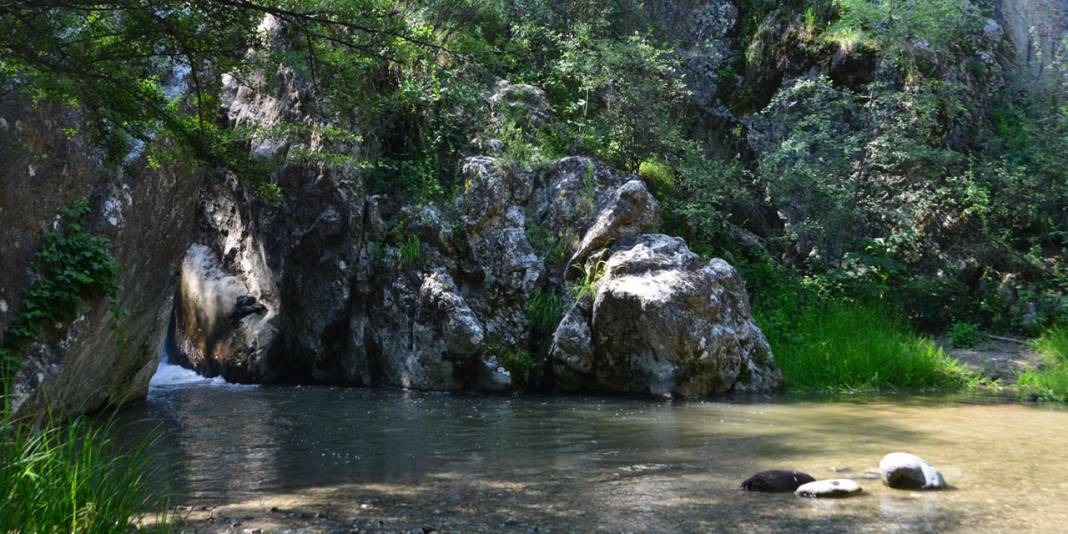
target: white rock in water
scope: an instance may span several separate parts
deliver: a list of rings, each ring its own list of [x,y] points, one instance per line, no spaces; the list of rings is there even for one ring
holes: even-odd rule
[[[886,455],[880,462],[880,471],[883,483],[891,488],[902,489],[941,489],[947,486],[941,473],[920,457],[907,453],[896,452]]]
[[[855,481],[848,479],[833,479],[829,480],[821,480],[808,483],[801,486],[794,492],[798,497],[816,498],[842,498],[854,496],[860,494],[863,490]]]

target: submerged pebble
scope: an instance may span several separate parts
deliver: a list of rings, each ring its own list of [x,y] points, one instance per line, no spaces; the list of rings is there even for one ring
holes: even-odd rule
[[[860,494],[863,490],[855,481],[848,479],[831,479],[811,482],[800,486],[795,492],[796,496],[810,498],[841,498],[848,497]]]
[[[941,473],[920,457],[907,453],[896,452],[887,455],[881,460],[879,465],[882,481],[886,486],[897,489],[941,489],[947,486]]]
[[[785,493],[792,492],[802,485],[815,481],[814,477],[806,473],[788,470],[768,470],[753,475],[740,484],[740,489],[751,492],[776,493]]]

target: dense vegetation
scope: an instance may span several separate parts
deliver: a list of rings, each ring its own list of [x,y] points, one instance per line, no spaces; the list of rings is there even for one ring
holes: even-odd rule
[[[0,5],[0,57],[4,88],[85,108],[92,132],[119,166],[144,142],[151,165],[203,160],[233,170],[268,200],[279,198],[268,171],[276,162],[248,159],[247,143],[258,136],[310,130],[336,150],[301,156],[359,168],[373,191],[449,209],[459,183],[455,163],[460,156],[493,151],[518,166],[535,166],[567,154],[587,154],[643,177],[663,203],[666,232],[681,235],[703,255],[724,257],[744,270],[754,306],[792,385],[804,387],[947,387],[972,382],[917,332],[939,333],[957,324],[1004,332],[1036,332],[1068,317],[1068,185],[1068,113],[1060,59],[1051,57],[1043,77],[1013,67],[1011,44],[985,27],[990,5],[972,0],[842,0],[738,1],[735,10],[712,12],[704,30],[726,25],[711,43],[673,14],[668,2],[568,0],[419,0],[157,2],[107,1]],[[231,131],[217,117],[221,72],[264,85],[255,72],[281,64],[312,84],[311,121]],[[500,78],[542,88],[551,107],[544,120],[532,121],[484,98]],[[531,306],[536,325],[556,318],[559,294]],[[405,265],[418,264],[419,243],[410,235],[400,246]],[[258,24],[268,14],[286,28],[280,38],[266,34]],[[528,367],[530,356],[516,354],[516,366]]]

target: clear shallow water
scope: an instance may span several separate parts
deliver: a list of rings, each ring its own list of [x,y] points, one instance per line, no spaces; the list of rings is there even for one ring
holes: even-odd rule
[[[316,511],[345,524],[370,518],[385,531],[433,526],[445,530],[525,531],[531,527],[559,532],[576,530],[778,532],[946,532],[1067,531],[1068,523],[1068,412],[1060,408],[1007,404],[991,398],[890,398],[835,401],[703,402],[672,403],[631,399],[566,397],[507,398],[339,388],[278,388],[208,385],[202,380],[155,385],[145,405],[124,415],[142,431],[156,425],[164,432],[159,446],[166,479],[183,505],[217,507],[249,524],[281,515],[269,509]],[[788,495],[755,495],[736,491],[739,482],[756,471],[773,468],[801,469],[819,478],[860,477],[886,453],[901,450],[920,454],[941,470],[954,489],[936,494],[887,490],[876,480],[860,480],[866,495],[843,501],[808,501]]]

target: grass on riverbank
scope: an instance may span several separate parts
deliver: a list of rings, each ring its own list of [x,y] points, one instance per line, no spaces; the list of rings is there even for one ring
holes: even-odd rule
[[[788,386],[796,390],[815,390],[854,391],[898,389],[967,389],[979,385],[979,377],[948,355],[930,339],[917,335],[892,306],[880,303],[836,302],[817,301],[799,305],[791,314],[778,314],[764,329]]]
[[[149,439],[120,451],[112,424],[96,425],[86,418],[34,427],[13,422],[5,408],[0,426],[0,532],[129,532],[144,516],[145,510],[166,510],[163,501],[147,489],[150,466]],[[159,531],[167,531],[167,518],[161,515],[155,522]]]
[[[1023,397],[1030,399],[1063,402],[1068,402],[1068,326],[1063,325],[1049,328],[1040,337],[1031,342],[1031,348],[1043,358],[1043,365],[1039,370],[1027,370],[1019,376],[1017,382],[1019,394]]]

